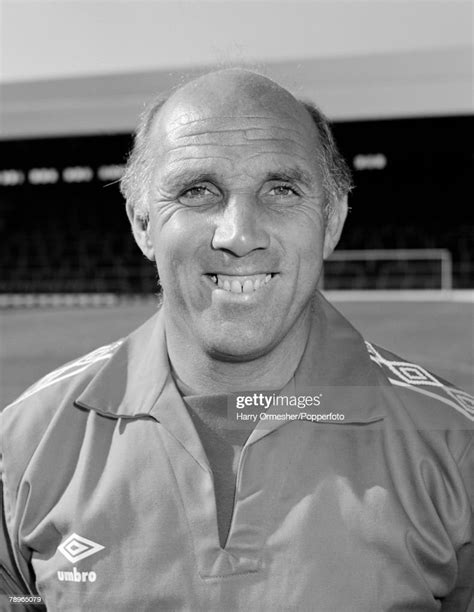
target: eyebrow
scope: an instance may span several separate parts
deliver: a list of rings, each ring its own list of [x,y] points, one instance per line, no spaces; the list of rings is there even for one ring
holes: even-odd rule
[[[161,178],[163,183],[168,189],[179,189],[189,185],[205,181],[218,183],[221,179],[212,171],[207,171],[187,169],[175,173],[171,172]],[[283,167],[277,170],[272,170],[267,172],[263,180],[266,181],[276,181],[280,180],[300,183],[308,187],[314,184],[315,176],[299,167]]]
[[[216,183],[217,179],[213,172],[185,170],[175,173],[170,173],[164,176],[162,179],[163,184],[168,188],[177,189],[184,187],[190,184],[207,181]]]
[[[283,168],[277,171],[273,171],[268,173],[266,180],[286,180],[290,182],[297,182],[305,184],[306,186],[310,186],[314,181],[315,177],[311,174],[304,170],[298,167],[286,167],[288,168]]]

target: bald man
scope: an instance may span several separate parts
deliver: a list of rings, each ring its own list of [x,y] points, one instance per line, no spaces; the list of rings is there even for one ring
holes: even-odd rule
[[[421,368],[367,342],[317,290],[323,262],[336,247],[346,218],[350,174],[336,147],[327,122],[317,108],[300,102],[273,81],[251,72],[234,69],[206,74],[151,105],[140,125],[122,185],[132,230],[140,250],[157,266],[162,294],[157,314],[129,336],[60,368],[27,391],[2,414],[3,545],[1,567],[6,597],[40,598],[49,610],[263,610],[309,610],[338,612],[468,610],[472,594],[473,398]]]

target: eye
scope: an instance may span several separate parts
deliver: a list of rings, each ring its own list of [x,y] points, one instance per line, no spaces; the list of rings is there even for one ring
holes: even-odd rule
[[[288,185],[284,184],[283,185],[279,185],[275,186],[271,189],[269,193],[272,195],[281,196],[285,197],[286,196],[294,196],[299,195],[296,191],[295,189]]]
[[[284,205],[295,204],[299,202],[301,194],[297,188],[293,184],[279,180],[267,183],[261,194],[261,198],[270,205],[274,204],[278,205],[280,204]]]
[[[178,199],[182,203],[188,205],[197,205],[211,204],[220,201],[220,193],[214,185],[206,184],[198,184],[200,185],[195,185],[183,191]]]

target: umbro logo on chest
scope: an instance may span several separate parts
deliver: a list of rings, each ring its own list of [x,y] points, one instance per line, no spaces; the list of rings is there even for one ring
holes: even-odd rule
[[[71,563],[76,563],[104,549],[104,546],[93,541],[73,533],[56,549]],[[94,571],[80,571],[75,567],[70,571],[58,571],[57,576],[60,581],[75,582],[95,582],[97,576]]]

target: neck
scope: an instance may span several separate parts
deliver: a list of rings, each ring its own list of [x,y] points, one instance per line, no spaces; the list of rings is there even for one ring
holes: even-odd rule
[[[311,323],[310,307],[301,314],[301,315],[283,339],[267,353],[259,357],[241,361],[232,361],[222,360],[208,353],[193,339],[185,338],[170,324],[166,325],[166,336],[169,358],[174,370],[182,382],[196,393],[205,394],[244,391],[281,389],[292,377],[302,357],[308,337]]]

